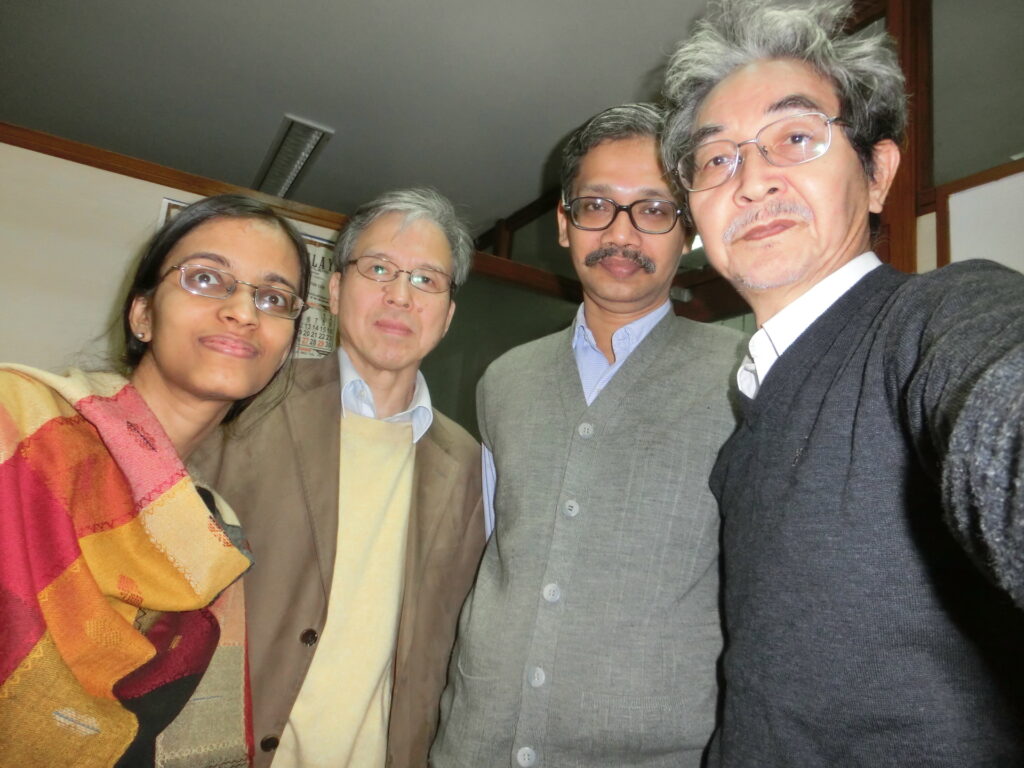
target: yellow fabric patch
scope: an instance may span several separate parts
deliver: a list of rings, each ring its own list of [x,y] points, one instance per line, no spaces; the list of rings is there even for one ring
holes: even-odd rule
[[[51,768],[57,765],[111,766],[135,736],[137,725],[136,718],[113,699],[98,699],[87,695],[62,660],[49,633],[45,633],[14,673],[0,688],[0,699],[9,698],[17,702],[18,716],[16,734],[0,721],[3,765],[21,768]]]
[[[88,694],[113,700],[112,686],[120,679],[150,659],[155,653],[152,644],[131,625],[136,609],[103,597],[83,561],[81,557],[40,592],[39,601],[50,635],[64,662],[74,673]]]
[[[12,456],[25,436],[33,434],[45,423],[56,416],[73,417],[78,415],[70,404],[47,390],[31,377],[16,370],[2,370],[0,374],[0,463]]]
[[[230,582],[248,567],[249,561],[234,548],[203,506],[182,503],[182,499],[193,498],[196,493],[191,478],[186,476],[142,511],[140,519],[151,539],[161,543],[160,550],[166,554],[168,550],[176,553],[173,562],[180,575],[204,604],[214,598],[222,585]],[[182,606],[154,606],[161,610],[183,610]],[[195,605],[194,597],[183,605],[189,609]],[[204,531],[202,535],[196,535],[196,531]]]

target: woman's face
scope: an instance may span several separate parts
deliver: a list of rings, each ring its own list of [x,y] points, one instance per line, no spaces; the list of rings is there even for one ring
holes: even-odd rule
[[[253,300],[253,287],[239,283],[225,300],[192,294],[181,287],[179,264],[203,265],[232,274],[238,281],[299,292],[300,268],[295,248],[285,233],[272,224],[253,218],[214,218],[198,226],[181,239],[168,253],[161,270],[163,276],[152,296],[136,298],[130,314],[132,331],[149,345],[131,380],[149,402],[152,397],[168,398],[184,407],[222,405],[225,412],[232,402],[249,397],[264,388],[289,355],[296,322],[259,311]]]

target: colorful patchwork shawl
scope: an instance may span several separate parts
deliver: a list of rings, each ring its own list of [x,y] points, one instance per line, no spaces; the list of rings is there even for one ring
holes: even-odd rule
[[[245,670],[244,615],[240,577],[251,564],[236,530],[211,515],[209,491],[198,491],[164,431],[137,391],[118,375],[72,372],[62,377],[20,366],[1,366],[0,371],[0,766],[247,766],[251,752]]]

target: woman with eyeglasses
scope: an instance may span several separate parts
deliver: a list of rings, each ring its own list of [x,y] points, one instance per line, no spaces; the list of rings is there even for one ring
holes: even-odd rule
[[[14,364],[0,367],[0,765],[41,766],[248,765],[244,615],[240,577],[251,563],[233,512],[194,480],[184,464],[192,450],[221,422],[234,416],[269,383],[288,359],[298,328],[310,271],[303,240],[288,222],[268,206],[240,195],[221,195],[190,204],[155,234],[139,262],[122,313],[127,375],[71,371],[64,377]]]

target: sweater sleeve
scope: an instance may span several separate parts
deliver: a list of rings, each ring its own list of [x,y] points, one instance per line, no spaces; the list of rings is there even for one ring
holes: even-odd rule
[[[932,466],[941,488],[943,508],[947,522],[968,554],[1023,608],[1024,604],[1024,331],[1024,275],[986,262],[967,262],[921,277],[918,296],[909,296],[901,314],[901,364],[906,375],[901,391],[903,410],[925,467]]]
[[[974,387],[954,426],[943,470],[943,499],[954,529],[970,553],[988,567],[998,584],[1010,594],[1019,607],[1024,608],[1024,345],[1023,341],[989,367]]]

